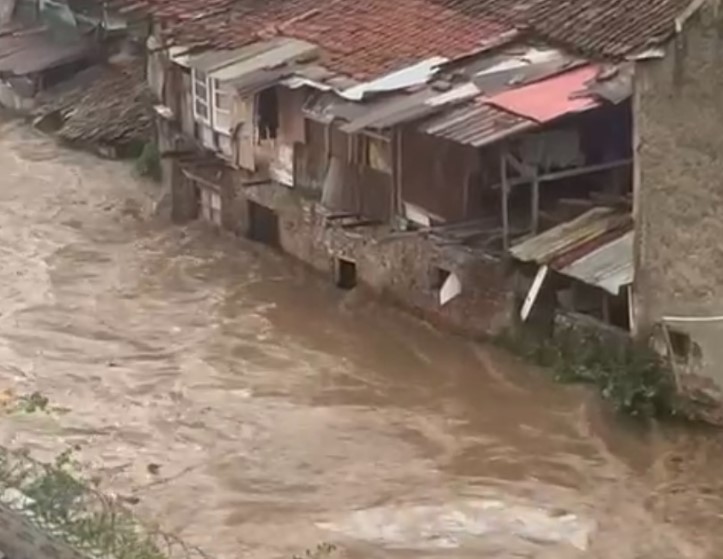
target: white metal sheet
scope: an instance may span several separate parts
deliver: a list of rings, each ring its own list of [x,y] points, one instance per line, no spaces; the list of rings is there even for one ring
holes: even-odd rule
[[[441,65],[449,60],[443,57],[432,57],[405,68],[392,72],[374,80],[360,84],[340,92],[341,97],[354,101],[362,101],[366,95],[401,90],[427,83],[438,71]]]
[[[634,232],[630,231],[624,235],[585,255],[560,270],[560,272],[568,276],[573,277],[588,284],[597,286],[615,295],[619,295],[621,287],[631,284],[634,278],[633,253]]]
[[[284,38],[250,45],[245,52],[239,54],[228,64],[211,72],[209,76],[222,82],[233,82],[253,73],[265,70],[275,69],[288,63],[312,56],[319,49],[315,45],[301,40]]]

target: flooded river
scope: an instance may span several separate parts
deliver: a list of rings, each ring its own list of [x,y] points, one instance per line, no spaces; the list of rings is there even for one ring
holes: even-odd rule
[[[495,350],[445,335],[357,294],[342,293],[287,259],[254,245],[192,227],[171,227],[153,212],[158,187],[135,180],[129,166],[58,148],[52,141],[14,121],[0,125],[0,389],[23,395],[38,390],[50,399],[50,413],[10,413],[1,422],[2,443],[46,460],[73,446],[87,476],[99,478],[103,490],[128,498],[139,515],[220,558],[285,558],[323,541],[338,544],[338,556],[361,558],[533,558],[669,559],[723,557],[721,446],[715,433],[629,423],[611,415],[588,389],[555,385],[548,377]]]

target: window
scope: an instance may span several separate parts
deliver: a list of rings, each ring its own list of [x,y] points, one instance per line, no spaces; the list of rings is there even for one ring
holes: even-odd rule
[[[279,108],[276,88],[268,88],[259,93],[257,99],[257,113],[259,133],[259,139],[264,140],[276,139],[279,122]]]
[[[447,280],[452,273],[448,270],[440,267],[436,267],[432,269],[431,278],[431,288],[434,290],[441,290]]]
[[[336,263],[336,285],[341,289],[350,290],[356,287],[357,283],[357,275],[356,264],[350,260],[342,258],[337,258]]]
[[[213,90],[213,127],[218,132],[229,136],[231,132],[231,123],[232,101],[231,92],[222,88],[218,80],[212,80]]]
[[[252,240],[274,247],[280,247],[280,227],[278,215],[271,209],[247,199],[248,219],[248,237]]]
[[[380,138],[370,137],[366,137],[366,159],[365,163],[370,167],[378,171],[390,174],[392,172],[390,144],[388,140]]]
[[[210,109],[211,101],[210,81],[205,74],[199,71],[192,70],[192,82],[193,86],[192,90],[193,110],[195,119],[208,124],[211,124],[211,113]]]
[[[699,362],[702,358],[702,352],[700,346],[692,340],[689,334],[668,328],[668,336],[674,360],[681,364],[689,364],[692,362]]]
[[[204,220],[219,226],[221,225],[221,199],[220,194],[209,189],[200,188],[200,205],[201,215]]]

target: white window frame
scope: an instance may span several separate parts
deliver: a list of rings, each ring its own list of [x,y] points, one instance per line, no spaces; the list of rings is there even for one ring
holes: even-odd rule
[[[212,103],[213,99],[212,94],[211,80],[202,72],[192,69],[192,96],[193,114],[195,120],[211,126],[212,118]],[[198,104],[206,107],[206,116],[198,112]],[[205,90],[205,97],[200,97],[197,86],[202,86]]]
[[[217,96],[225,97],[228,101],[228,106],[232,100],[232,92],[221,87],[217,79],[208,79],[211,83],[211,99],[213,119],[213,129],[217,132],[226,136],[231,136],[231,115],[232,111],[230,107],[226,109],[220,108],[217,102]],[[219,122],[226,122],[227,126],[220,126]]]

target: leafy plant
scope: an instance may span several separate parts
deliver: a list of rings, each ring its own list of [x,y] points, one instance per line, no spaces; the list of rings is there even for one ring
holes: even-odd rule
[[[634,416],[664,416],[677,413],[675,388],[671,371],[649,347],[631,342],[617,346],[592,333],[580,332],[571,327],[557,329],[553,338],[541,339],[522,332],[506,332],[497,339],[499,344],[529,360],[554,372],[556,380],[563,382],[582,382],[596,384],[602,395],[614,405],[616,409]]]
[[[152,178],[153,180],[160,181],[162,177],[162,172],[160,152],[158,146],[153,142],[146,142],[136,160],[136,169],[141,176]]]
[[[33,413],[37,411],[47,411],[49,402],[49,399],[40,392],[36,391],[27,396],[23,396],[19,398],[19,409],[27,413]]]
[[[206,557],[200,550],[187,546],[175,538],[146,528],[140,524],[133,514],[114,500],[104,497],[75,477],[72,470],[74,463],[71,449],[61,453],[51,466],[37,463],[24,454],[11,453],[5,449],[0,449],[0,495],[10,507],[22,514],[40,529],[61,539],[75,549],[96,557],[112,557],[116,559],[171,559],[175,557],[202,558]],[[7,495],[16,495],[14,500]]]

